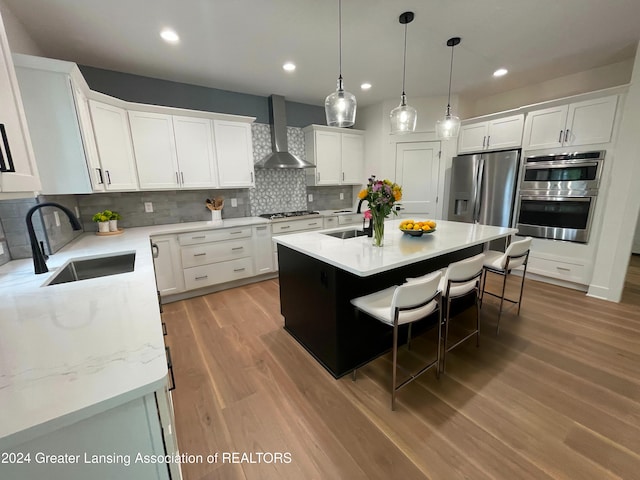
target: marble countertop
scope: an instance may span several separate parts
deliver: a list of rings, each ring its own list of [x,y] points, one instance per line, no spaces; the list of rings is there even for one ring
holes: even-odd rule
[[[384,246],[380,248],[372,246],[372,238],[364,236],[344,240],[329,236],[317,231],[290,234],[285,236],[274,237],[275,242],[359,276],[368,276],[420,261],[435,257],[471,246],[480,244],[517,233],[517,229],[446,221],[438,221],[436,232],[418,237],[412,237],[400,231],[398,227],[401,220],[387,220],[385,224]],[[332,229],[334,231],[353,229],[353,227]]]
[[[125,229],[123,234],[115,236],[98,236],[86,232],[47,260],[50,273],[34,275],[32,259],[14,260],[0,267],[0,409],[0,451],[101,412],[153,391],[164,385],[167,369],[149,237],[159,235],[270,223],[259,217],[228,219],[218,223],[198,222]],[[70,260],[90,256],[103,255],[136,251],[134,272],[56,285],[44,286],[58,268]]]

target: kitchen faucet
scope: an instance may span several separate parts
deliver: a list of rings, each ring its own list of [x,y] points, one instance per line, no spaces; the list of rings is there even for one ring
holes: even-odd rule
[[[81,230],[82,228],[81,224],[72,212],[64,206],[54,202],[45,202],[34,206],[26,213],[26,223],[31,246],[35,273],[40,274],[45,273],[49,271],[47,267],[45,258],[42,250],[38,243],[33,224],[32,217],[34,212],[40,208],[49,206],[61,209],[67,216],[72,226],[73,230]]]
[[[363,230],[366,234],[368,237],[372,237],[373,233],[371,219],[369,219],[369,225],[365,227],[365,218],[363,218]],[[367,199],[360,199],[357,208],[356,213],[361,213],[361,209],[362,203]]]

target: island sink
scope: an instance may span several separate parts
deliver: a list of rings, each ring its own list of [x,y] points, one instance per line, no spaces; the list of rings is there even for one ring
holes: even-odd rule
[[[356,230],[338,231],[339,232],[323,233],[326,235],[341,239],[348,239],[367,235],[365,231],[354,229]]]
[[[130,272],[134,271],[135,256],[135,252],[127,252],[113,255],[74,260],[59,269],[47,285],[54,285],[100,277]]]

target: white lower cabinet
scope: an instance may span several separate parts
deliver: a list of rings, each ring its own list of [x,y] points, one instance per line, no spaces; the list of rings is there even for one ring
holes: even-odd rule
[[[274,236],[298,232],[318,230],[324,228],[323,219],[321,216],[313,216],[302,220],[295,220],[276,222],[272,224],[272,234]],[[273,241],[272,246],[274,272],[279,270],[277,251],[277,244]]]
[[[182,273],[182,266],[180,262],[180,252],[176,235],[165,235],[152,238],[152,245],[154,252],[154,265],[156,278],[156,282],[160,295],[171,295],[184,291],[184,281]]]
[[[187,290],[191,290],[213,285],[229,282],[253,276],[253,261],[251,257],[246,257],[239,259],[219,262],[217,261],[213,263],[184,269],[184,277]]]
[[[586,285],[590,282],[588,266],[582,261],[578,259],[558,259],[548,256],[544,257],[531,253],[528,262],[527,271],[532,273],[582,285]]]
[[[3,463],[0,467],[0,476],[4,479],[93,480],[122,479],[151,480],[176,480],[182,477],[179,463],[151,462],[144,461],[152,456],[164,456],[178,453],[175,434],[170,393],[165,388],[130,401],[126,403],[36,438],[13,448],[8,451],[30,456],[30,463]]]
[[[255,273],[260,274],[272,272],[274,270],[272,250],[272,242],[271,225],[258,225],[253,227],[253,243],[254,261]]]
[[[338,227],[338,217],[336,216],[329,216],[323,218],[323,228],[325,229],[334,228]]]

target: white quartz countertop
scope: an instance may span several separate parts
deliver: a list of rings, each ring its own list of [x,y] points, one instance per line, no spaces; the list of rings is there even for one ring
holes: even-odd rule
[[[359,276],[368,276],[445,254],[517,233],[517,229],[446,221],[438,221],[436,231],[419,237],[413,237],[403,233],[398,228],[401,220],[387,220],[385,224],[384,247],[373,247],[372,238],[364,236],[342,240],[317,231],[306,232],[275,237],[273,241]],[[352,229],[355,227],[330,230],[335,231]]]
[[[113,407],[162,387],[166,380],[167,368],[149,237],[157,235],[270,223],[262,218],[249,217],[226,220],[219,223],[200,222],[125,229],[123,234],[115,236],[98,236],[86,232],[47,260],[50,273],[34,275],[32,259],[17,260],[0,267],[0,451]],[[50,286],[43,286],[61,265],[74,258],[136,251],[134,272]]]

